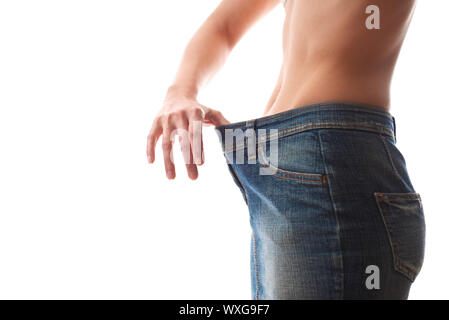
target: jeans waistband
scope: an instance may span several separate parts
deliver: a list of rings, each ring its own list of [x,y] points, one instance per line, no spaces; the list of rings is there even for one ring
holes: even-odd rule
[[[333,128],[368,131],[390,136],[396,141],[396,126],[395,119],[390,112],[375,106],[357,104],[334,102],[325,103],[303,106],[279,113],[251,120],[238,122],[216,127],[215,129],[221,140],[222,146],[225,152],[233,151],[247,147],[248,143],[248,137],[253,136],[256,144],[268,141],[296,133],[314,129],[329,128]],[[246,137],[234,143],[225,142],[227,136],[237,136],[241,134]]]

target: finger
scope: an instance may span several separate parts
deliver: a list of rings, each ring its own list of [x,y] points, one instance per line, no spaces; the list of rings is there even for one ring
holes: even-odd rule
[[[202,135],[203,117],[203,113],[201,110],[197,110],[190,116],[189,127],[189,137],[191,146],[191,150],[193,154],[193,163],[198,165],[202,165],[204,161],[203,156],[203,144]]]
[[[157,142],[159,138],[162,133],[162,126],[161,126],[159,121],[156,121],[153,125],[148,136],[147,141],[147,158],[149,163],[153,163],[155,160],[155,149]]]
[[[190,142],[188,138],[188,134],[187,130],[185,135],[179,137],[181,149],[181,151],[183,155],[186,167],[189,178],[193,180],[197,179],[198,175],[198,170],[196,165],[193,161],[193,156]]]
[[[221,113],[221,112],[211,109],[207,108],[205,112],[204,118],[205,122],[207,122],[213,124],[214,126],[218,126],[225,125],[230,123]]]
[[[194,162],[192,152],[191,146],[190,135],[188,130],[189,124],[186,117],[178,125],[177,134],[179,135],[179,139],[181,150],[184,160],[189,178],[193,180],[197,178],[198,174],[197,167]]]
[[[164,164],[166,172],[166,175],[168,179],[174,179],[176,175],[175,168],[173,160],[172,148],[173,146],[173,138],[171,133],[173,132],[173,128],[171,127],[166,127],[163,132],[162,145],[163,154],[164,160]]]

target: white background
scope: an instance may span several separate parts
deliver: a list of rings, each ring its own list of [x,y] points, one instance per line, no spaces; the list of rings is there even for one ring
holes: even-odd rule
[[[178,165],[176,181],[166,181],[159,146],[155,165],[147,165],[145,151],[147,131],[172,80],[187,41],[219,2],[218,0],[122,1],[77,0],[73,1],[0,1],[0,298],[46,298],[227,299],[250,299],[250,239],[249,216],[241,195],[228,172],[213,128],[205,129],[206,164],[200,168],[199,180],[193,182],[188,179],[182,164]],[[449,0],[426,0],[419,3],[396,70],[392,90],[392,113],[397,121],[397,145],[406,158],[409,172],[415,188],[422,195],[427,221],[427,243],[425,264],[410,293],[410,299],[449,299],[448,218],[448,98],[449,48],[447,44]],[[221,110],[232,122],[260,117],[274,86],[281,62],[281,30],[285,11],[279,6],[252,29],[232,52],[224,68],[199,96],[200,103]]]

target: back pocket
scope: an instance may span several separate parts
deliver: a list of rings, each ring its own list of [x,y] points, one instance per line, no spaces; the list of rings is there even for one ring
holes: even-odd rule
[[[424,213],[421,198],[419,193],[374,193],[378,207],[383,219],[389,238],[394,260],[394,266],[395,270],[401,273],[413,282],[420,271],[423,263],[425,244],[425,226]]]

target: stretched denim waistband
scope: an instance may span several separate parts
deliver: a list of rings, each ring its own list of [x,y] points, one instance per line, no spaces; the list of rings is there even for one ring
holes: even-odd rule
[[[216,127],[215,129],[221,140],[223,149],[226,152],[234,151],[247,147],[248,138],[231,145],[225,144],[226,131],[230,134],[237,132],[245,134],[250,129],[254,134],[256,143],[265,142],[300,132],[316,129],[327,128],[334,128],[356,130],[368,131],[390,136],[396,141],[396,129],[395,118],[387,111],[378,107],[367,105],[334,102],[330,102],[299,107],[283,112],[259,118]]]

